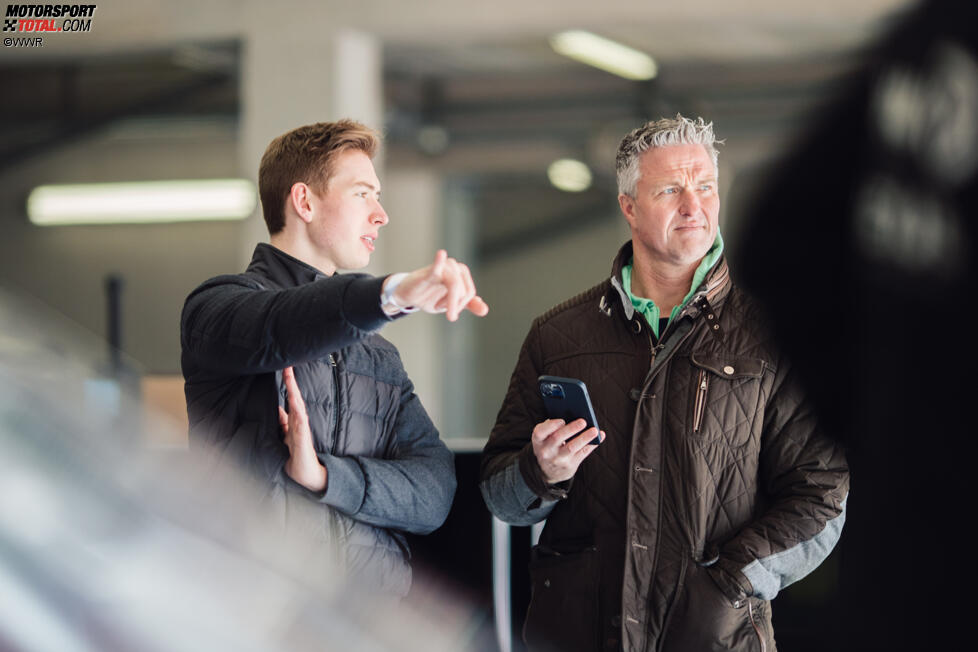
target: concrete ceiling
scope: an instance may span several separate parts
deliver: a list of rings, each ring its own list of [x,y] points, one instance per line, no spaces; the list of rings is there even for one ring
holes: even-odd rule
[[[465,183],[484,206],[524,206],[528,216],[567,211],[569,205],[586,206],[592,213],[614,196],[613,153],[619,137],[642,120],[679,111],[710,117],[734,149],[764,159],[784,147],[793,132],[824,103],[859,58],[859,52],[911,6],[907,0],[821,0],[817,3],[797,0],[702,0],[696,3],[641,1],[502,0],[492,3],[434,0],[413,4],[395,0],[363,0],[357,3],[304,0],[270,5],[254,0],[188,1],[112,0],[98,3],[93,32],[48,38],[43,48],[3,48],[0,75],[6,98],[0,106],[0,170],[97,130],[132,118],[175,117],[236,121],[239,109],[238,71],[242,44],[273,17],[284,35],[294,28],[299,38],[315,38],[316,28],[352,27],[377,35],[383,41],[388,165],[433,167]],[[658,60],[661,74],[651,82],[629,82],[562,57],[550,50],[547,37],[560,29],[582,27],[643,50]],[[596,172],[595,188],[588,195],[569,199],[548,186],[544,171],[547,163],[562,155],[586,160]],[[489,238],[503,247],[527,216],[514,211],[511,225],[499,219]]]
[[[472,48],[509,42],[512,52],[503,56],[523,68],[535,60],[533,40],[565,28],[587,28],[647,50],[660,59],[789,57],[850,48],[871,37],[912,3],[907,0],[821,0],[817,3],[799,0],[700,0],[692,4],[659,0],[534,0],[497,0],[491,3],[471,0],[427,0],[413,3],[400,0],[361,0],[355,3],[332,0],[292,0],[272,5],[260,0],[168,0],[104,0],[96,5],[96,29],[87,34],[62,35],[35,52],[7,47],[3,58],[30,60],[169,47],[177,43],[234,39],[253,29],[267,29],[270,16],[278,27],[296,31],[349,27],[376,34],[388,43],[423,45],[434,43],[467,51],[452,64],[473,65],[473,58],[486,59]]]
[[[271,22],[287,38],[316,38],[325,30],[353,27],[376,35],[383,42],[388,123],[395,142],[407,141],[411,133],[430,123],[446,127],[454,145],[512,143],[566,141],[582,146],[574,134],[675,109],[704,111],[717,118],[739,115],[765,118],[766,129],[794,119],[798,110],[825,94],[826,86],[842,76],[856,53],[912,5],[906,0],[822,0],[817,3],[798,0],[701,0],[695,4],[654,0],[535,0],[500,0],[493,2],[362,0],[358,3],[299,0],[272,5],[256,0],[213,0],[203,3],[186,0],[110,0],[98,3],[91,32],[46,38],[43,48],[3,48],[0,75],[6,95],[0,114],[7,130],[4,151],[23,152],[31,134],[52,129],[62,138],[86,125],[117,120],[129,114],[235,114],[238,52],[250,33],[267,30]],[[651,83],[627,82],[555,54],[546,39],[558,30],[580,26],[646,51],[659,60],[661,75]],[[454,161],[451,169],[466,169],[465,161]]]

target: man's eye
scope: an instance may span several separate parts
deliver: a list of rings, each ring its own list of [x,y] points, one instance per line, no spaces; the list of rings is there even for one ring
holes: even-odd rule
[[[669,187],[662,190],[663,194],[675,194],[677,190],[675,187]]]
[[[701,184],[700,186],[700,190],[704,191],[708,191],[712,190],[712,184]]]

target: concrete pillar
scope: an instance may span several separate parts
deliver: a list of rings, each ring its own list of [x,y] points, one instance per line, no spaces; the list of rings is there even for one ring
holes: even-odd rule
[[[377,274],[412,270],[431,263],[438,248],[447,248],[443,233],[442,205],[443,191],[441,178],[431,170],[415,168],[397,170],[391,169],[381,178],[383,203],[391,221],[380,231],[380,238],[371,265]],[[444,368],[446,339],[460,324],[448,324],[443,316],[418,313],[401,319],[386,328],[382,334],[398,347],[404,364],[427,411],[444,436],[451,436],[445,424],[444,392],[456,379],[447,382]]]
[[[443,427],[446,435],[455,438],[456,450],[480,450],[489,433],[477,428],[475,403],[476,381],[480,374],[478,351],[477,326],[480,319],[465,312],[458,322],[449,326],[448,331],[442,341],[442,371],[445,378],[444,397],[445,402]],[[478,291],[484,295],[479,265],[475,257],[475,213],[472,201],[472,194],[457,184],[450,184],[445,190],[442,214],[445,242],[449,253],[469,265]],[[463,443],[458,438],[467,438],[467,443]]]
[[[349,117],[377,129],[382,128],[382,56],[380,40],[371,35],[347,29],[329,30],[322,20],[283,21],[280,8],[270,3],[248,3],[243,27],[244,37],[241,74],[240,167],[242,175],[256,182],[260,159],[271,138],[303,124]],[[256,242],[267,241],[268,235],[259,208],[241,229],[240,248],[242,265],[248,262]]]

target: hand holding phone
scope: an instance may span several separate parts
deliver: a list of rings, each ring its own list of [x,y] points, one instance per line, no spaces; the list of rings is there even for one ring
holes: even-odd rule
[[[586,427],[571,437],[575,437],[586,429],[593,427],[600,431],[590,399],[585,385],[581,380],[545,375],[538,377],[539,386],[548,418],[553,419],[562,419],[568,424],[577,419],[585,419]],[[595,445],[601,443],[600,435],[592,439],[588,444]]]
[[[588,429],[594,427],[597,431],[597,421],[584,384],[579,380],[542,375],[538,380],[541,394],[549,418],[535,426],[531,435],[533,451],[545,480],[550,486],[571,479],[585,458],[596,450],[605,435],[598,430],[596,436],[589,442],[578,436],[583,432],[594,432]]]

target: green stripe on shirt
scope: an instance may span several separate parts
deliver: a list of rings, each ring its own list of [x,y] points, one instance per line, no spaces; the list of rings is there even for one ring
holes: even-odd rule
[[[631,279],[633,263],[633,258],[622,269],[622,284],[634,308],[644,316],[656,338],[659,338],[659,330],[660,310],[651,299],[635,296],[631,289]],[[670,321],[677,316],[702,283],[709,272],[722,255],[723,249],[723,241],[718,229],[714,244],[701,261],[694,274],[690,290],[681,303],[673,308],[669,317]]]

